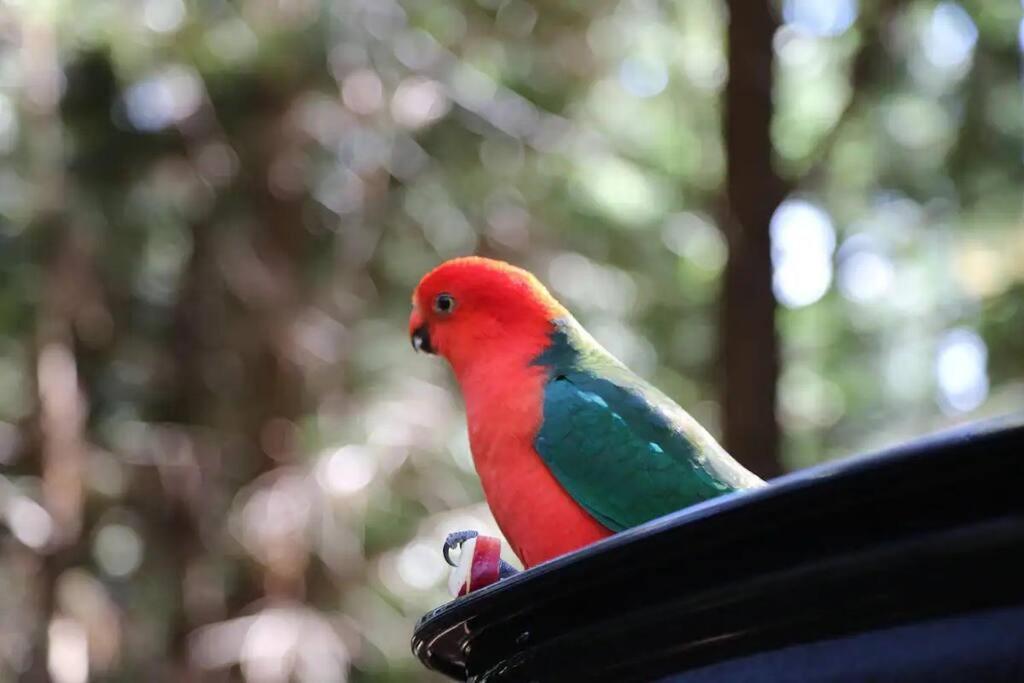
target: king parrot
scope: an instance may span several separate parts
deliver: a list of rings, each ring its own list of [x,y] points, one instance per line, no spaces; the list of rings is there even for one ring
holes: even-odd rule
[[[764,482],[736,462],[686,411],[607,352],[531,273],[503,262],[479,257],[462,257],[443,263],[423,277],[415,291],[408,330],[416,350],[441,355],[450,363],[465,400],[471,453],[490,509],[517,557],[528,567],[679,509],[727,493],[761,486]]]

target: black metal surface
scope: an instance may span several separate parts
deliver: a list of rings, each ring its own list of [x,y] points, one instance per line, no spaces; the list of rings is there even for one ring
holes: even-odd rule
[[[617,535],[584,550],[549,562],[432,611],[420,620],[413,637],[413,651],[428,666],[453,677],[487,681],[617,681],[652,680],[786,648],[890,628],[1024,604],[1024,422],[1020,418],[956,429],[873,455],[820,466],[780,478],[764,489],[711,501]]]
[[[811,681],[833,683],[864,683],[870,681],[898,681],[904,683],[1021,683],[1024,679],[1024,607],[1018,606],[977,612],[868,631],[849,636],[793,646],[729,660],[662,679],[659,683],[804,683]]]

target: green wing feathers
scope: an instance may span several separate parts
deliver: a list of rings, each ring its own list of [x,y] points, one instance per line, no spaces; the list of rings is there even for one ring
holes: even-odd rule
[[[551,346],[534,362],[547,368],[549,377],[544,393],[543,422],[535,441],[535,448],[560,483],[577,502],[606,527],[617,532],[719,495],[760,485],[761,481],[734,461],[684,410],[655,388],[638,378],[597,344],[575,321],[561,322],[553,334]]]

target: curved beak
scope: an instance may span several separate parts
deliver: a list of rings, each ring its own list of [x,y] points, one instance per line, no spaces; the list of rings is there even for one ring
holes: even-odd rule
[[[416,351],[431,354],[435,353],[431,343],[429,331],[429,327],[417,308],[414,308],[409,320],[409,329],[412,346]]]

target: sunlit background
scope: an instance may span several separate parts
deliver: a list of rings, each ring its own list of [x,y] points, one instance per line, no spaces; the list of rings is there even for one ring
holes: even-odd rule
[[[727,78],[725,6],[717,0],[544,2],[539,0],[3,0],[0,4],[0,681],[435,681],[409,654],[414,620],[447,599],[439,541],[455,528],[494,529],[472,469],[460,399],[442,362],[412,353],[406,331],[410,291],[423,273],[444,258],[478,251],[533,269],[609,349],[719,433],[718,291],[729,251],[719,226],[723,180],[722,97]],[[782,364],[778,398],[785,468],[793,469],[889,444],[947,425],[1024,407],[1024,21],[1016,1],[785,0],[774,40],[772,139],[779,171],[793,186],[770,223]]]

